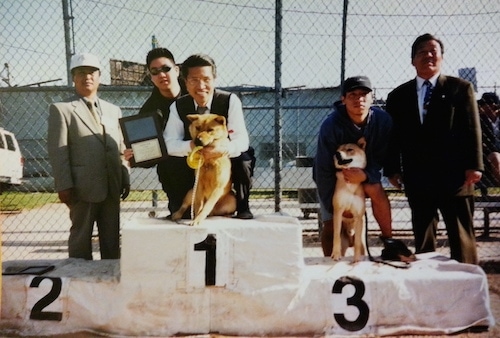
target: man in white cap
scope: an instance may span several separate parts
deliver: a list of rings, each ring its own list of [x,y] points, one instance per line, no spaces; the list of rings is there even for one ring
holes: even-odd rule
[[[61,201],[69,207],[72,224],[68,242],[69,257],[92,260],[92,246],[91,242],[94,222],[98,228],[101,259],[120,259],[119,231],[120,221],[119,217],[120,205],[120,198],[125,199],[128,195],[130,188],[127,163],[123,158],[122,153],[125,148],[118,120],[122,115],[120,108],[96,96],[100,81],[100,63],[95,55],[84,53],[72,56],[70,67],[75,87],[76,95],[63,102],[50,104],[48,126],[48,150],[56,190]]]

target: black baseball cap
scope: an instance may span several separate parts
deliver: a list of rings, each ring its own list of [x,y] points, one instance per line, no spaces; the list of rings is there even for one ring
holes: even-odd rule
[[[344,82],[342,89],[342,95],[345,95],[346,93],[360,88],[368,90],[370,93],[373,89],[371,83],[368,77],[364,76],[355,76],[353,77],[347,78]]]
[[[499,98],[497,94],[493,92],[485,92],[487,93],[483,93],[481,100],[483,104],[499,104],[500,102]]]

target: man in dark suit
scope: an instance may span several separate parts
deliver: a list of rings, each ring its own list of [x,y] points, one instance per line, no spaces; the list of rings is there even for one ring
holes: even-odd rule
[[[100,253],[102,259],[120,259],[120,242],[119,238],[120,222],[120,198],[127,198],[130,187],[127,164],[120,156],[124,149],[123,139],[118,120],[122,116],[120,108],[96,96],[100,81],[100,63],[95,55],[85,53],[72,56],[70,68],[75,86],[76,95],[63,102],[51,104],[48,123],[48,151],[56,189],[60,200],[69,207],[72,224],[68,242],[69,257],[92,260],[92,246],[91,242],[94,222],[98,225]]]
[[[485,92],[478,102],[483,141],[483,158],[485,166],[485,173],[480,184],[481,189],[487,189],[487,187],[496,186],[500,186],[500,101],[498,95],[493,92]]]
[[[412,46],[411,54],[412,64],[416,68],[417,77],[401,85],[390,93],[387,100],[387,110],[393,118],[394,128],[389,145],[387,162],[384,169],[384,174],[395,187],[401,188],[403,184],[412,211],[412,225],[415,238],[416,253],[435,251],[436,245],[436,230],[438,222],[438,210],[440,211],[446,226],[452,259],[462,262],[476,264],[478,261],[473,223],[473,200],[474,184],[481,179],[483,168],[480,125],[477,105],[472,84],[464,80],[441,74],[441,66],[443,59],[443,43],[432,34],[424,34],[416,39]]]

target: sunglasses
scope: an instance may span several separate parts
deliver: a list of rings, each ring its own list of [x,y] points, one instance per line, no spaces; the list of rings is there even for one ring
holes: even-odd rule
[[[172,67],[165,65],[159,68],[151,68],[150,70],[150,74],[155,76],[158,75],[163,72],[163,73],[167,73],[174,67]]]

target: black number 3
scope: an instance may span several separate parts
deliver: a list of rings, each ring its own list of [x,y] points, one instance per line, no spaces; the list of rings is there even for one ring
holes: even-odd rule
[[[62,282],[60,278],[52,277],[34,277],[30,284],[30,287],[39,287],[40,283],[45,279],[50,279],[52,282],[52,287],[48,294],[41,298],[33,307],[30,314],[30,319],[39,320],[43,320],[62,321],[62,313],[60,312],[43,311],[43,309],[50,305],[54,301],[58,298],[61,292],[62,288]]]
[[[335,281],[332,289],[332,293],[337,294],[341,294],[344,287],[349,284],[354,286],[355,292],[353,296],[347,299],[347,305],[355,306],[359,311],[359,316],[353,321],[348,321],[343,313],[334,313],[334,317],[337,323],[344,329],[350,331],[359,331],[367,324],[369,316],[369,307],[362,299],[365,293],[365,286],[362,280],[352,277],[344,276]]]

